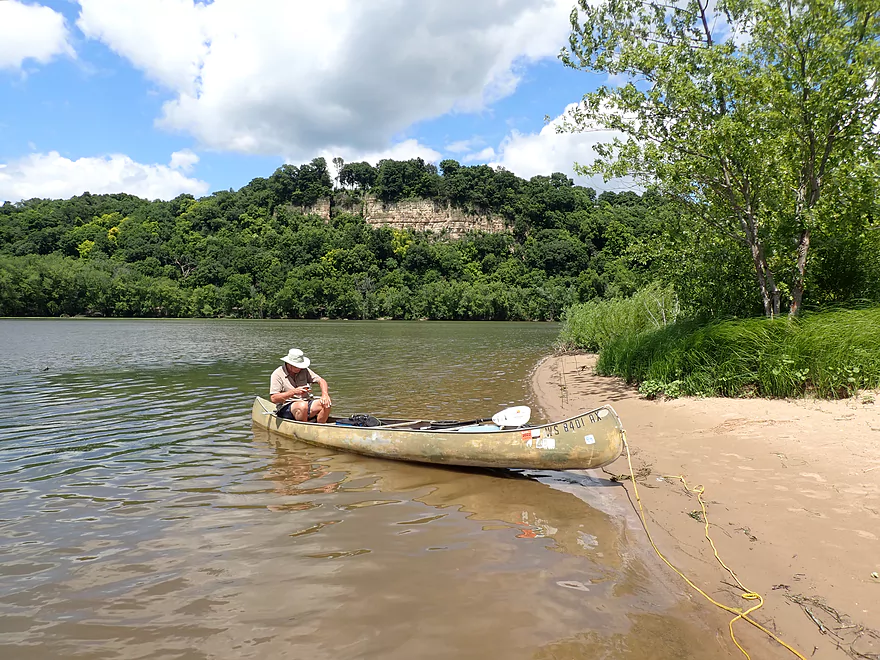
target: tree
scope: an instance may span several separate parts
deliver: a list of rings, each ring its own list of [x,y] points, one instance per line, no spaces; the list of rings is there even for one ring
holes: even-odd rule
[[[445,177],[453,175],[457,171],[462,167],[459,162],[453,159],[445,159],[440,162],[439,168],[443,176]]]
[[[426,162],[420,158],[414,158],[407,161],[397,161],[386,159],[379,162],[374,194],[384,202],[396,202],[406,198],[435,198],[439,195],[440,179],[435,165]]]
[[[621,131],[624,137],[600,146],[594,166],[580,170],[612,176],[629,175],[681,200],[694,220],[735,239],[748,250],[766,315],[777,315],[785,302],[794,316],[802,307],[811,237],[830,221],[826,191],[847,189],[863,168],[872,168],[880,142],[874,127],[880,117],[880,0],[684,0],[678,4],[652,0],[608,0],[599,5],[583,0],[572,14],[570,45],[560,56],[568,66],[630,77],[633,82],[617,88],[605,86],[587,95],[571,113],[562,130],[581,131],[601,126]]]
[[[339,173],[339,182],[343,187],[354,188],[365,191],[370,189],[376,181],[377,173],[375,168],[367,162],[352,163],[344,164]]]
[[[341,173],[345,164],[343,158],[339,157],[334,157],[332,160],[336,174],[335,180],[341,185]]]
[[[332,180],[328,171],[326,161],[323,157],[313,158],[310,163],[299,168],[297,191],[294,195],[294,204],[307,206],[312,205],[319,199],[330,196],[332,189]]]
[[[332,181],[324,157],[314,158],[309,164],[304,164],[299,167],[288,164],[283,165],[270,176],[266,185],[273,207],[284,204],[292,204],[296,206],[311,206],[319,199],[327,197],[332,193]]]

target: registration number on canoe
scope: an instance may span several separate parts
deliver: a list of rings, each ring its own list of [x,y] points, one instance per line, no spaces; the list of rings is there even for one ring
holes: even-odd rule
[[[589,413],[560,424],[555,424],[541,429],[542,435],[548,437],[552,435],[558,435],[562,433],[574,432],[585,427],[588,424],[592,424],[598,422],[600,418],[594,413]]]
[[[588,413],[581,416],[565,422],[527,431],[522,431],[522,441],[526,443],[528,447],[545,448],[551,448],[555,447],[555,441],[554,439],[551,446],[547,441],[562,433],[574,432],[585,427],[589,424],[597,423],[601,418],[595,413]]]

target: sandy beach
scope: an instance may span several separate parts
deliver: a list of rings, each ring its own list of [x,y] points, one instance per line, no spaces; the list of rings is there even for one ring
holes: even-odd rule
[[[690,398],[649,402],[620,380],[594,375],[595,355],[566,355],[545,358],[532,374],[532,385],[541,414],[555,420],[605,403],[614,406],[625,426],[650,531],[660,551],[678,568],[715,599],[731,607],[751,606],[728,573],[719,565],[705,536],[698,498],[672,476],[683,476],[691,487],[704,485],[711,534],[720,556],[748,589],[762,595],[766,604],[752,616],[809,659],[880,658],[880,579],[871,575],[880,571],[880,394],[870,393],[842,401]],[[745,622],[736,623],[736,635],[752,658],[796,657]],[[632,484],[622,480],[614,510],[639,522],[623,488],[632,496]],[[653,564],[691,600],[706,602],[658,559]],[[624,456],[604,471],[590,471],[592,477],[605,479],[630,473]],[[643,542],[646,554],[653,553],[643,532],[632,537]],[[718,609],[724,636],[730,615]]]

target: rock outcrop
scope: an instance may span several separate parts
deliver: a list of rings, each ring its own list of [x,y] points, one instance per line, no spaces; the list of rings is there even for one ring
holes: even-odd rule
[[[314,205],[302,206],[301,208],[291,207],[295,210],[300,210],[305,215],[317,215],[329,222],[331,211],[331,200],[328,198],[317,199]]]
[[[506,228],[503,218],[489,214],[471,214],[447,204],[425,199],[404,200],[396,203],[385,203],[368,195],[363,202],[354,206],[344,206],[341,210],[362,215],[368,224],[375,227],[388,226],[398,229],[411,229],[415,231],[430,231],[447,235],[453,238],[460,237],[469,231],[500,232]],[[329,221],[331,212],[331,200],[321,199],[311,206],[302,208],[303,213],[317,215]]]
[[[499,232],[505,230],[503,218],[487,215],[469,214],[448,204],[443,204],[430,200],[405,200],[401,202],[386,204],[369,196],[364,202],[363,215],[367,223],[373,226],[389,226],[399,229],[412,229],[416,231],[432,231],[438,233],[445,233],[452,237],[458,237],[470,231]]]

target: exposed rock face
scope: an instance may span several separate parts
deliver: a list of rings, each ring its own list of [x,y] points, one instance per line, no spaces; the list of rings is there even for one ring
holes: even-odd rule
[[[400,229],[409,228],[418,231],[430,231],[447,234],[452,237],[458,237],[472,230],[491,232],[499,232],[505,229],[503,219],[489,215],[468,214],[447,204],[438,203],[431,200],[405,200],[397,203],[385,204],[378,200],[369,197],[365,200],[363,214],[366,222],[373,226],[389,226]]]
[[[398,229],[411,229],[417,231],[429,231],[440,233],[456,238],[475,230],[494,233],[503,231],[505,227],[503,218],[486,214],[469,214],[450,205],[424,199],[410,200],[387,204],[371,197],[366,197],[363,203],[353,207],[342,207],[346,212],[362,214],[368,224],[376,227],[389,226]],[[321,199],[314,205],[302,208],[302,213],[318,215],[326,220],[330,219],[331,203],[330,199]]]
[[[304,215],[316,215],[328,221],[330,220],[331,202],[330,198],[324,198],[316,200],[315,204],[301,207],[301,210]]]

